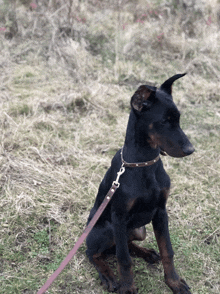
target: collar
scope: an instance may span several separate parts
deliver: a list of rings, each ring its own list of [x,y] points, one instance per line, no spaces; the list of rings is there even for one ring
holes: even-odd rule
[[[141,167],[153,165],[155,163],[160,159],[160,155],[159,155],[154,159],[150,161],[144,162],[134,163],[130,163],[126,162],[123,158],[123,146],[121,149],[120,155],[121,153],[121,160],[124,167]]]

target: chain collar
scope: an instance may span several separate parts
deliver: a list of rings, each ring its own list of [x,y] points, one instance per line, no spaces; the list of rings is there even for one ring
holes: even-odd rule
[[[141,167],[153,165],[155,163],[160,159],[160,155],[159,155],[154,159],[150,161],[137,163],[130,163],[126,162],[123,158],[123,146],[121,149],[121,160],[124,167]]]

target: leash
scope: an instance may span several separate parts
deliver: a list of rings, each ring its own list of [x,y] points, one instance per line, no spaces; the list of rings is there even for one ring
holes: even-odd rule
[[[125,172],[125,167],[140,167],[149,166],[155,163],[159,160],[160,156],[159,155],[153,160],[145,162],[137,163],[129,163],[123,160],[123,148],[122,146],[121,153],[121,158],[122,164],[120,169],[118,173],[117,171],[117,176],[115,182],[114,180],[110,189],[106,195],[103,201],[99,207],[95,214],[85,229],[83,233],[79,238],[72,250],[70,251],[66,257],[61,263],[57,270],[53,273],[42,287],[38,290],[37,294],[41,294],[45,293],[48,288],[50,287],[53,282],[66,266],[70,261],[76,253],[79,248],[86,238],[96,223],[106,207],[112,198],[112,197],[120,185],[119,180],[120,176]]]
[[[41,294],[45,293],[48,288],[50,287],[53,282],[66,266],[70,261],[86,238],[94,226],[106,207],[110,201],[112,197],[120,185],[119,180],[120,176],[125,172],[125,168],[122,163],[121,167],[118,173],[117,172],[117,177],[115,181],[114,180],[110,189],[92,219],[87,226],[84,231],[82,235],[81,235],[73,248],[62,262],[58,268],[50,277],[42,287],[37,293],[37,294]]]

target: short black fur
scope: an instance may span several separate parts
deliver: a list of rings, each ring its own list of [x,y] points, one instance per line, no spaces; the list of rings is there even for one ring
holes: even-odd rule
[[[112,292],[117,292],[121,294],[129,294],[138,293],[133,280],[131,255],[141,257],[149,263],[156,263],[161,259],[164,269],[165,281],[173,293],[184,294],[191,293],[185,281],[179,277],[174,267],[172,246],[170,241],[166,208],[166,202],[169,194],[170,184],[170,179],[163,167],[161,158],[154,165],[143,167],[126,167],[125,173],[120,178],[120,186],[105,210],[87,238],[87,255],[98,271],[101,280],[105,288]],[[128,123],[125,141],[123,149],[124,161],[132,163],[149,161],[155,158],[162,152],[174,157],[182,157],[190,154],[195,150],[179,125],[180,114],[171,96],[173,82],[184,75],[179,74],[172,77],[163,83],[159,89],[145,85],[140,86],[131,99],[131,111]],[[90,213],[88,222],[91,220],[115,179],[121,166],[121,155],[119,150],[112,160],[111,165],[101,183],[95,203]],[[146,236],[145,225],[152,222],[160,253],[160,257],[154,250],[140,247],[132,241],[137,240],[142,241]],[[109,252],[115,252],[117,257],[120,278],[119,282],[105,260]]]

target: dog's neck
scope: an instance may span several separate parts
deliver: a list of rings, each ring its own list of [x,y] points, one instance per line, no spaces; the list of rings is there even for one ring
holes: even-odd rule
[[[160,152],[160,149],[158,148],[155,149],[151,147],[147,140],[147,136],[143,134],[143,130],[141,130],[138,126],[138,118],[137,116],[132,109],[129,117],[126,134],[124,146],[123,151],[124,160],[128,162],[143,162],[147,161],[152,160],[158,156]]]

